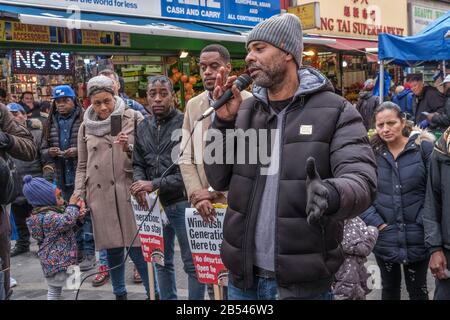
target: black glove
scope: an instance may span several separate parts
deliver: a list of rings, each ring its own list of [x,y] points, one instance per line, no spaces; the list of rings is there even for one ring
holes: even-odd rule
[[[306,164],[306,169],[307,177],[306,181],[307,203],[306,209],[307,219],[308,223],[310,224],[318,222],[328,208],[329,192],[328,188],[325,185],[316,169],[315,159],[312,157],[308,157]]]
[[[0,149],[8,149],[11,147],[12,143],[11,137],[7,133],[0,131]]]
[[[340,194],[333,184],[327,181],[323,182],[316,169],[315,160],[313,157],[308,157],[306,165],[306,169],[307,177],[306,182],[307,202],[306,211],[308,224],[319,222],[321,217],[325,214],[332,214],[338,211],[340,207]]]

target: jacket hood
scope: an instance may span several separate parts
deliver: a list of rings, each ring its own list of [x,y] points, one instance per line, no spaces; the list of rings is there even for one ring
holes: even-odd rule
[[[450,157],[450,126],[444,133],[438,141],[436,142],[435,147],[434,149],[438,152],[449,157]]]
[[[421,142],[427,141],[433,144],[434,143],[436,139],[434,135],[430,132],[425,129],[422,129],[417,126],[415,126],[412,131],[410,135],[409,140],[414,140],[415,144],[419,146],[423,143]]]
[[[327,91],[335,92],[331,83],[322,73],[315,69],[311,67],[303,67],[298,70],[298,76],[300,80],[300,84],[294,96],[294,100],[296,97],[310,95],[318,92]],[[268,99],[267,88],[259,87],[261,86],[254,85],[252,89],[253,94],[255,98],[263,102],[268,106]]]
[[[403,91],[397,94],[398,99],[401,99],[406,96],[412,92],[410,89],[404,89]]]
[[[43,128],[42,122],[38,119],[34,118],[31,118],[27,120],[27,126],[31,129],[35,129],[42,130]]]

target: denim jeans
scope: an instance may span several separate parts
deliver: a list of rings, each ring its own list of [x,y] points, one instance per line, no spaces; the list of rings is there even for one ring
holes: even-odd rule
[[[188,276],[188,290],[189,300],[203,300],[205,293],[205,285],[198,282],[188,241],[185,223],[185,209],[189,207],[188,201],[182,201],[166,207],[164,209],[170,223],[163,228],[164,242],[164,259],[165,267],[157,265],[157,271],[160,293],[161,300],[177,300],[177,295],[174,264],[174,253],[175,235],[177,238],[180,246],[181,256],[184,266],[184,270]]]
[[[245,291],[241,289],[236,287],[229,280],[228,285],[228,300],[276,300],[278,296],[277,290],[278,288],[276,279],[265,278],[261,277],[255,276],[255,280],[253,286]]]
[[[107,256],[108,266],[110,270],[119,265],[121,266],[110,271],[110,275],[113,288],[113,293],[117,296],[122,296],[127,293],[125,283],[125,264],[122,263],[125,257],[124,248],[115,248],[111,249],[107,249]],[[130,256],[143,280],[143,284],[146,290],[147,296],[149,296],[149,279],[147,265],[145,261],[140,247],[130,247]]]
[[[70,198],[72,195],[74,191],[74,186],[58,186],[59,189],[60,187],[61,193],[61,194],[64,200],[68,203],[69,203]]]
[[[99,253],[99,262],[100,266],[108,266],[107,253],[107,251],[105,250],[100,250]]]
[[[104,266],[108,267],[108,261],[107,254],[107,250],[100,250],[99,253],[99,260],[100,266]],[[156,274],[156,270],[154,267],[154,280],[155,294],[159,294],[159,290],[157,278]]]
[[[95,255],[95,246],[93,232],[92,219],[90,214],[86,214],[82,227],[78,230],[76,235],[77,247],[79,251],[82,251],[85,256],[90,255],[92,256]]]

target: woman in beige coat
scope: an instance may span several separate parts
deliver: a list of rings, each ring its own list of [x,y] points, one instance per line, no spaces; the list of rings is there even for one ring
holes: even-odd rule
[[[127,109],[123,100],[119,97],[114,95],[112,80],[104,76],[99,76],[91,79],[88,83],[87,89],[92,105],[86,110],[83,123],[80,128],[78,136],[78,163],[76,177],[75,193],[86,200],[86,204],[91,210],[96,250],[106,249],[113,289],[117,299],[124,300],[127,296],[125,285],[124,249],[129,249],[130,256],[137,268],[143,280],[148,295],[148,270],[142,254],[139,240],[133,241],[137,228],[130,200],[130,187],[133,179],[132,156],[132,145],[134,141],[135,126],[143,119],[141,114],[131,109]],[[113,115],[121,115],[122,131],[115,137],[111,136],[111,119]]]

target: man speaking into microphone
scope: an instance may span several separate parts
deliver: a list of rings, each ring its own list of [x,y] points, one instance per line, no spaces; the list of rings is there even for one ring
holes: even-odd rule
[[[258,299],[331,299],[330,290],[333,277],[343,261],[343,252],[340,246],[344,220],[358,215],[368,208],[374,199],[376,186],[376,164],[361,117],[348,101],[335,94],[330,81],[317,70],[302,66],[302,33],[300,20],[292,14],[281,14],[260,23],[250,33],[246,44],[248,52],[246,59],[249,74],[254,81],[253,97],[243,101],[238,88],[233,83],[235,77],[225,79],[223,68],[217,77],[214,99],[218,100],[230,86],[234,96],[222,107],[217,109],[211,128],[220,131],[222,139],[211,139],[207,146],[207,150],[216,150],[212,158],[223,157],[222,161],[208,162],[205,157],[205,168],[208,181],[216,191],[228,191],[228,208],[224,225],[224,237],[221,254],[223,261],[230,272],[228,295],[229,300]],[[260,151],[256,163],[236,161],[243,155],[229,148],[229,134],[236,130],[257,132],[257,148],[268,144],[270,162],[263,161]],[[262,130],[277,132],[275,134],[259,135]],[[237,135],[234,139],[246,139],[249,135]],[[245,156],[246,161],[254,155],[254,151]],[[254,143],[244,143],[250,150]],[[231,155],[235,161],[230,163]]]

